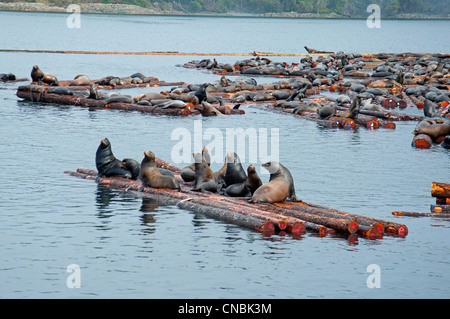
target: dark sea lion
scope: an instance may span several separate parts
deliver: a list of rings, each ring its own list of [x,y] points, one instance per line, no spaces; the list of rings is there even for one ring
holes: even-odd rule
[[[66,87],[52,87],[47,90],[47,94],[48,93],[63,95],[73,95],[73,92],[69,89]]]
[[[242,166],[239,156],[234,152],[232,153],[227,153],[226,158],[227,168],[226,166],[225,181],[226,186],[231,186],[229,185],[245,182],[247,178],[246,172]]]
[[[113,176],[126,178],[130,179],[132,177],[132,173],[127,169],[123,168],[122,162],[113,155],[110,142],[107,138],[101,140],[100,144],[96,152],[96,165],[99,177],[109,177]]]
[[[132,173],[131,179],[135,180],[139,178],[140,176],[140,174],[141,164],[137,161],[131,158],[126,158],[122,160],[122,167],[126,169]]]
[[[254,193],[252,197],[248,202],[259,203],[270,203],[281,202],[287,199],[293,201],[297,201],[295,191],[294,182],[291,174],[288,169],[278,162],[274,161],[273,161],[262,164],[262,166],[270,172],[270,177],[269,182],[259,187]]]
[[[317,114],[318,114],[320,118],[327,118],[336,114],[336,108],[332,106],[324,106],[319,108],[318,107]]]
[[[203,102],[204,101],[207,99],[207,95],[206,88],[211,84],[207,83],[203,83],[195,92],[194,94],[198,99],[199,103]]]
[[[141,173],[140,177],[142,181],[142,185],[140,188],[140,192],[146,187],[160,188],[181,190],[181,187],[178,181],[175,177],[161,174],[161,173],[156,165],[154,152],[149,151],[144,151],[144,158],[141,163]]]
[[[205,160],[204,156],[200,153],[193,153],[195,168],[195,176],[193,186],[193,190],[198,191],[205,192],[209,192],[216,193],[218,187],[215,178],[214,174],[208,164]]]
[[[0,73],[0,81],[6,82],[9,81],[15,81],[17,78],[15,74],[10,73],[4,74],[6,73]]]
[[[249,165],[247,172],[247,176],[246,181],[241,183],[235,184],[229,186],[225,189],[224,194],[233,197],[248,197],[252,196],[255,191],[263,184],[257,173],[254,165]]]
[[[358,96],[354,98],[351,105],[348,110],[342,112],[337,115],[338,117],[354,119],[358,116],[360,108],[360,99]]]
[[[96,86],[92,81],[90,84],[89,95],[89,97],[87,98],[93,99],[97,99],[95,100],[99,99],[99,95],[97,91]]]
[[[71,81],[70,86],[89,86],[91,83],[91,81],[89,77],[85,75],[81,74],[80,74],[76,76],[75,77],[73,81]]]
[[[434,105],[429,99],[425,99],[423,110],[425,118],[426,117],[438,117],[440,116],[440,112],[436,111]]]

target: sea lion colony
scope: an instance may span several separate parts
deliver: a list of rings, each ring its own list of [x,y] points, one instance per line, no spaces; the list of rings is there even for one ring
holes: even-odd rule
[[[141,191],[146,187],[170,189],[182,191],[182,186],[188,186],[193,191],[222,194],[226,196],[245,198],[250,202],[259,203],[273,203],[288,200],[297,201],[293,178],[289,170],[280,163],[272,161],[261,165],[270,172],[270,181],[264,185],[257,173],[254,165],[249,165],[246,174],[239,157],[236,153],[227,153],[223,167],[214,173],[210,167],[208,150],[205,146],[201,153],[193,153],[193,163],[183,168],[178,176],[171,171],[163,168],[158,168],[155,162],[155,154],[150,151],[145,151],[141,163],[131,158],[118,159],[113,155],[111,144],[107,137],[100,141],[95,158],[98,177],[118,177],[142,181]]]

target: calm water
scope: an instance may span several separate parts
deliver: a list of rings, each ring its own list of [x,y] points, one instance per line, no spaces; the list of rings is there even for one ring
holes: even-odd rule
[[[0,84],[0,160],[2,164],[0,190],[0,297],[5,298],[450,298],[449,254],[450,220],[390,216],[392,210],[427,211],[434,200],[430,194],[431,181],[450,182],[449,151],[437,146],[425,151],[410,147],[415,122],[398,123],[396,130],[348,131],[322,128],[314,122],[247,108],[245,115],[220,118],[174,118],[108,110],[91,110],[74,107],[40,106],[19,102],[15,94],[17,84]],[[311,233],[298,240],[280,236],[264,238],[258,233],[170,206],[161,206],[135,195],[101,188],[94,182],[67,176],[62,172],[80,167],[95,168],[95,152],[101,138],[109,137],[116,157],[141,159],[145,150],[153,150],[158,156],[171,162],[171,150],[177,141],[171,140],[171,133],[180,126],[193,132],[194,120],[201,120],[203,129],[218,128],[225,133],[226,128],[280,128],[280,159],[293,173],[298,198],[346,211],[406,223],[410,233],[406,238],[387,237],[374,241],[360,239],[356,244],[331,236],[320,238]],[[383,21],[380,30],[367,29],[364,20],[303,20],[119,16],[83,15],[81,30],[65,28],[65,14],[0,13],[1,49],[16,49],[132,51],[231,52],[304,52],[303,45],[324,49],[363,52],[450,52],[448,41],[441,41],[450,21]],[[164,80],[197,83],[217,80],[218,76],[174,66],[201,57],[183,56],[118,56],[0,53],[0,72],[11,72],[20,77],[28,77],[34,63],[65,80],[83,72],[93,79],[111,74],[125,76],[138,71]],[[379,264],[381,271],[381,288],[369,289],[366,284],[369,264]],[[66,283],[70,263],[81,267],[81,289],[69,289]],[[132,89],[124,91],[136,96],[151,89]],[[218,60],[233,62],[241,57],[224,57]],[[256,78],[259,82],[275,80]]]

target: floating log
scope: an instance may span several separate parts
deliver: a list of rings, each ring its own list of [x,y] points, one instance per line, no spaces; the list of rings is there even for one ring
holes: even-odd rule
[[[450,184],[446,183],[434,182],[432,182],[431,187],[431,196],[434,197],[446,198],[450,198]]]
[[[283,230],[295,236],[300,236],[308,229],[316,232],[321,236],[325,236],[329,228],[347,234],[359,233],[366,238],[373,239],[376,233],[374,229],[369,231],[369,228],[374,228],[373,223],[368,227],[359,227],[358,223],[348,218],[326,217],[317,215],[300,210],[296,207],[287,209],[276,205],[258,204],[252,204],[243,199],[229,197],[217,194],[210,194],[194,192],[187,183],[182,185],[182,192],[178,191],[162,189],[144,188],[142,195],[150,196],[168,204],[175,204],[182,208],[193,210],[209,216],[224,220],[227,213],[227,221],[260,231],[274,229]],[[66,171],[67,174],[97,181],[99,185],[107,187],[121,189],[127,191],[137,191],[141,186],[141,182],[119,178],[97,178],[96,171],[81,168],[74,172]],[[162,168],[165,162],[161,160],[157,165]],[[322,208],[318,207],[313,212],[320,212]],[[262,221],[270,223],[265,225]],[[178,170],[171,167],[174,171]]]
[[[381,232],[390,233],[395,234],[401,236],[406,236],[408,233],[408,229],[406,225],[382,219],[365,216],[357,214],[353,214],[330,208],[314,204],[303,202],[284,202],[276,204],[277,206],[281,205],[284,207],[294,207],[295,210],[301,210],[315,214],[336,214],[340,215],[344,218],[355,220],[358,224],[375,227]]]
[[[415,135],[411,143],[411,146],[417,148],[423,149],[427,149],[429,148],[433,145],[433,141],[431,137],[429,135],[425,134],[418,134],[416,135]]]
[[[436,213],[416,212],[398,211],[394,211],[390,213],[395,216],[399,216],[416,217],[431,217],[446,218],[450,218],[450,214],[446,213]]]

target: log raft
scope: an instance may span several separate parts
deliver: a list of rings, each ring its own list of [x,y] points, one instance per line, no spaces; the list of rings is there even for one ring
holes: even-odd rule
[[[218,194],[209,194],[193,191],[191,183],[182,183],[182,191],[145,187],[142,192],[138,192],[142,182],[135,180],[131,180],[115,177],[105,177],[97,178],[97,171],[80,168],[74,172],[65,170],[66,174],[96,181],[99,185],[124,191],[138,193],[143,196],[147,196],[169,205],[176,205],[181,208],[197,212],[207,216],[231,223],[269,235],[282,231],[290,234],[296,238],[301,237],[307,230],[316,233],[321,237],[325,236],[330,232],[335,232],[347,235],[357,235],[369,239],[382,238],[384,233],[402,236],[406,236],[408,232],[405,225],[383,220],[373,219],[359,215],[354,215],[317,205],[301,202],[284,202],[276,204],[252,204],[241,198],[230,197]],[[179,169],[158,159],[157,166],[167,168],[179,175]]]

